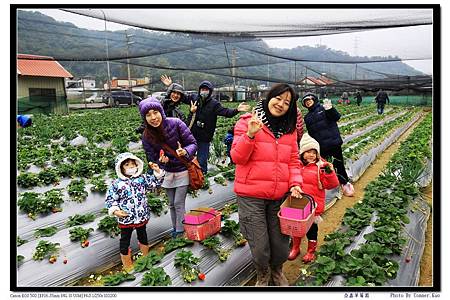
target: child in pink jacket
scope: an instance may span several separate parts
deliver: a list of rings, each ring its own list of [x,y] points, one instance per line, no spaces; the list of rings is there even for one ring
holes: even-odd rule
[[[308,239],[308,249],[306,255],[303,256],[303,263],[309,263],[315,259],[315,253],[317,245],[318,228],[318,224],[321,220],[320,215],[324,212],[325,204],[325,189],[333,189],[340,185],[332,164],[320,157],[320,147],[318,142],[305,132],[300,142],[300,150],[301,172],[303,181],[300,187],[304,193],[312,196],[316,204],[316,208],[315,215],[316,219],[309,230],[306,235]],[[297,237],[292,237],[292,247],[288,259],[293,260],[299,255],[300,251],[301,238]]]

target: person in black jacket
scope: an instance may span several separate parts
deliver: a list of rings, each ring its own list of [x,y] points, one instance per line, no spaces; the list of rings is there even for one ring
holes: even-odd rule
[[[321,156],[334,165],[338,178],[345,196],[353,196],[354,192],[353,186],[349,181],[349,179],[345,169],[341,145],[343,144],[337,123],[340,118],[340,114],[332,105],[330,100],[325,99],[323,105],[320,104],[316,95],[312,93],[306,93],[301,100],[304,107],[308,109],[308,113],[304,117],[305,125],[310,136],[319,142]]]
[[[171,83],[167,90],[167,95],[161,102],[165,113],[167,117],[174,117],[179,119],[186,123],[186,117],[182,111],[180,110],[179,105],[183,102],[183,98],[185,98],[185,94],[184,89],[182,85],[175,83]]]
[[[198,149],[197,152],[197,158],[204,174],[206,174],[208,170],[209,149],[216,127],[218,115],[230,118],[236,115],[240,112],[245,112],[250,110],[250,106],[244,103],[240,103],[236,109],[231,109],[223,107],[219,101],[212,96],[214,88],[211,82],[204,80],[199,86],[198,93],[183,97],[182,102],[191,105],[190,113],[186,122],[197,142]],[[163,75],[160,80],[166,85],[172,84],[172,81],[170,77]]]
[[[357,102],[357,104],[359,107],[362,101],[362,97],[360,91],[357,91],[356,94],[355,98]]]
[[[389,98],[386,92],[381,89],[380,89],[377,94],[375,98],[375,102],[377,103],[377,108],[378,114],[383,114],[385,103],[386,105],[386,101],[389,105]]]

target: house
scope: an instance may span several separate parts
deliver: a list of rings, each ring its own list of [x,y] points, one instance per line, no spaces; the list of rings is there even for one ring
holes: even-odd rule
[[[53,113],[64,114],[68,112],[67,97],[65,86],[65,78],[73,78],[73,76],[51,57],[25,54],[17,54],[17,68],[18,114]]]
[[[328,77],[327,78],[325,72],[318,77],[307,76],[305,77],[296,84],[301,87],[303,91],[312,91],[317,94],[318,94],[319,98],[320,99],[325,98],[330,88],[335,82],[329,78]]]

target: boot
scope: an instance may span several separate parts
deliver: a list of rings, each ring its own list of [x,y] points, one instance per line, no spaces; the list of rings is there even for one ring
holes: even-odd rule
[[[289,283],[282,271],[282,265],[277,265],[279,266],[272,266],[271,269],[272,280],[274,285],[277,286],[289,286]]]
[[[353,185],[349,182],[348,182],[345,184],[341,185],[344,196],[351,197],[355,196],[354,195],[354,189]]]
[[[143,256],[147,256],[149,251],[150,246],[148,245],[146,245],[139,243],[139,247],[141,252],[142,252]]]
[[[295,260],[298,255],[300,254],[300,250],[301,238],[299,237],[292,237],[292,247],[289,254],[288,259],[289,260]]]
[[[268,286],[270,278],[270,271],[269,267],[265,266],[265,267],[256,266],[257,280],[255,286]]]
[[[316,257],[315,254],[316,249],[317,245],[317,241],[311,240],[309,241],[308,242],[308,248],[307,252],[303,257],[302,259],[304,263],[308,263],[314,261]]]
[[[121,254],[121,258],[123,266],[123,268],[126,272],[130,272],[133,268],[133,264],[132,260],[131,253],[129,253],[126,255]]]

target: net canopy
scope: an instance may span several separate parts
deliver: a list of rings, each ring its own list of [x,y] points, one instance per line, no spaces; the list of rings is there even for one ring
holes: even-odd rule
[[[247,9],[157,9],[107,9],[101,10],[91,9],[67,9],[67,11],[87,16],[142,28],[154,30],[229,37],[252,38],[285,37],[300,36],[323,35],[373,29],[386,28],[432,24],[432,9],[339,9],[338,13],[333,9],[267,9],[249,8]]]
[[[217,86],[240,85],[257,89],[261,85],[268,86],[272,83],[283,82],[295,85],[300,91],[311,88],[305,82],[325,75],[329,79],[326,85],[337,92],[342,89],[357,89],[374,92],[380,88],[395,91],[407,90],[430,91],[433,78],[413,68],[407,62],[421,61],[432,64],[431,49],[418,50],[407,41],[401,40],[401,34],[394,35],[397,39],[389,40],[382,35],[378,43],[384,52],[374,56],[351,55],[320,44],[283,48],[270,47],[267,41],[279,39],[289,40],[297,37],[304,39],[310,36],[341,36],[357,32],[366,33],[387,30],[420,30],[433,26],[434,9],[363,9],[261,8],[219,9],[179,8],[106,9],[59,9],[64,13],[81,18],[98,21],[99,25],[95,30],[84,29],[65,21],[57,21],[47,15],[35,12],[17,11],[18,53],[23,53],[50,56],[59,62],[76,77],[91,76],[102,86],[113,77],[125,79],[149,77],[149,90],[156,91],[165,89],[160,80],[161,74],[168,74],[175,82],[182,83],[187,90],[196,90],[201,80],[209,80]],[[406,54],[385,55],[386,49],[407,48]],[[112,23],[123,24],[126,29],[113,31],[107,29]],[[432,30],[423,44],[432,44]]]

